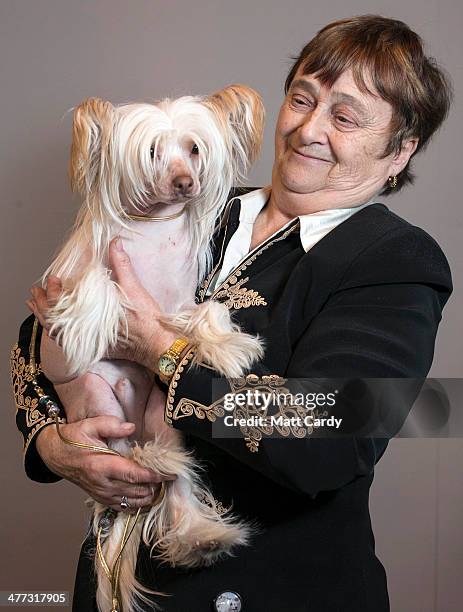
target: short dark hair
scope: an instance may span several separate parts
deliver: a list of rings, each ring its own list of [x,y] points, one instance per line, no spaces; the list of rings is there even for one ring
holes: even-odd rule
[[[303,49],[295,61],[286,79],[285,89],[287,93],[298,69],[302,66],[304,74],[312,74],[327,86],[332,86],[344,71],[351,67],[356,84],[361,91],[372,93],[366,85],[365,76],[369,77],[379,95],[393,106],[390,141],[383,156],[400,151],[403,141],[408,138],[418,137],[418,145],[415,153],[423,149],[447,116],[452,98],[452,89],[449,77],[437,64],[435,59],[425,55],[422,39],[403,22],[375,15],[362,15],[333,22],[322,29]],[[397,185],[393,191],[387,182],[381,194],[386,195],[401,188],[414,180],[409,163],[397,177]]]

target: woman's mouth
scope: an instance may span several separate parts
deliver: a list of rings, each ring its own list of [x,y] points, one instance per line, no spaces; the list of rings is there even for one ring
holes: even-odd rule
[[[302,159],[310,163],[325,164],[330,164],[333,163],[329,160],[309,154],[303,153],[292,147],[291,148],[292,152],[300,159]]]

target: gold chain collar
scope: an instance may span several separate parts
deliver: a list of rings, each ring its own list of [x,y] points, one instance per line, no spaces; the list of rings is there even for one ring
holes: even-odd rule
[[[158,216],[148,216],[140,215],[132,214],[134,215],[127,214],[126,216],[130,219],[134,221],[142,221],[146,222],[157,221],[166,221],[178,218],[187,210],[185,205],[181,210],[177,212],[170,215],[160,217]]]

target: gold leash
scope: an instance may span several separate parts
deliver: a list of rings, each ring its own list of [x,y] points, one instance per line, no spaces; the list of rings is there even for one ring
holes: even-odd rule
[[[111,612],[120,612],[119,607],[119,582],[121,558],[122,553],[135,527],[141,512],[141,508],[139,508],[136,515],[133,523],[127,535],[131,519],[130,514],[127,518],[123,534],[120,548],[115,560],[111,571],[104,557],[101,544],[101,535],[104,528],[106,530],[111,527],[114,519],[114,515],[111,509],[105,512],[100,522],[97,534],[97,548],[98,556],[107,577],[111,584],[111,591],[112,607]]]

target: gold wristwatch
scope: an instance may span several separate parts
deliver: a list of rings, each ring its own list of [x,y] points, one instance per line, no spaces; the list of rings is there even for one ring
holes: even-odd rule
[[[160,357],[158,363],[159,377],[163,383],[169,383],[175,371],[182,353],[189,343],[189,341],[184,338],[177,338],[167,351],[164,352]]]

